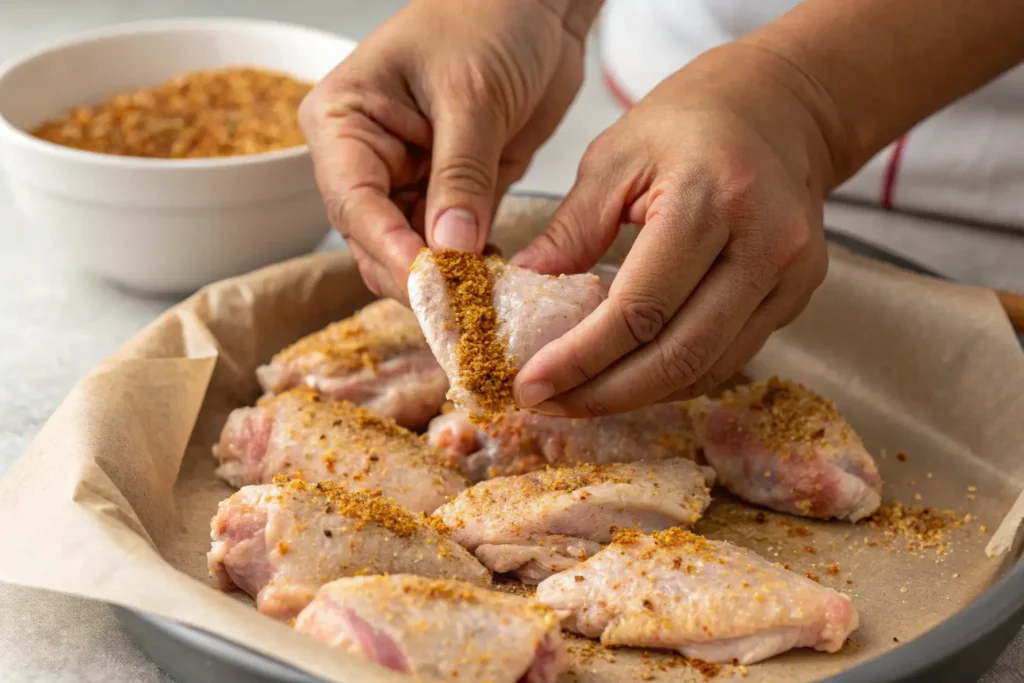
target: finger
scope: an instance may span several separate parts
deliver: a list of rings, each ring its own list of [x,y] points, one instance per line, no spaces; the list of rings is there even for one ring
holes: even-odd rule
[[[504,127],[497,116],[484,107],[470,112],[453,108],[439,110],[435,123],[431,172],[426,201],[427,241],[431,247],[480,253],[485,244],[497,187],[498,166],[505,137]]]
[[[361,277],[364,283],[371,292],[378,296],[383,296],[381,282],[382,276],[386,271],[376,262],[354,241],[348,241],[347,244],[355,259]]]
[[[584,417],[625,412],[656,402],[695,383],[714,365],[734,340],[775,284],[757,276],[757,271],[740,261],[725,257],[711,270],[677,314],[654,341],[638,349],[587,383],[553,399],[565,415]],[[579,341],[589,346],[600,345],[599,337]]]
[[[727,349],[708,371],[692,385],[665,398],[665,402],[688,400],[708,393],[739,372],[761,349],[774,331],[786,325],[805,308],[813,291],[805,291],[797,284],[783,283],[765,299]]]
[[[651,201],[644,225],[613,282],[607,299],[578,326],[534,356],[517,376],[516,385],[520,406],[530,408],[539,398],[566,392],[596,376],[631,351],[654,340],[691,294],[714,263],[729,239],[729,227],[709,216],[711,203],[705,200],[706,188],[698,185],[671,198],[661,193]]]
[[[588,270],[608,251],[618,233],[629,187],[621,170],[617,170],[614,161],[585,161],[581,162],[576,182],[555,212],[547,229],[510,260],[512,264],[532,269],[543,274],[579,273]],[[594,157],[593,153],[588,152],[587,156]]]
[[[336,208],[338,222],[343,225],[343,235],[347,229],[352,233],[352,240],[367,252],[368,257],[378,264],[383,272],[380,278],[380,285],[389,295],[403,302],[407,301],[407,284],[409,269],[419,252],[425,245],[419,235],[413,232],[399,208],[385,196],[369,188],[363,188],[349,193],[342,204]]]
[[[392,173],[379,149],[390,146],[390,142],[379,142],[376,146],[364,136],[346,137],[342,135],[312,147],[316,180],[324,199],[328,217],[333,226],[346,238],[351,238],[390,273],[389,278],[398,286],[403,300],[408,270],[419,251],[424,245],[423,240],[413,232],[401,211],[388,197],[392,182]],[[351,126],[343,129],[351,132]]]

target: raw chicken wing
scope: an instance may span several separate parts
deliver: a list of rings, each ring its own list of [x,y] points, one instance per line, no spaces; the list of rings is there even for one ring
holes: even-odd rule
[[[500,412],[514,405],[511,388],[516,372],[545,345],[561,336],[580,322],[601,303],[605,295],[598,276],[591,274],[548,276],[504,263],[500,257],[448,251],[435,253],[424,249],[413,264],[408,284],[410,302],[430,347],[452,384],[448,396],[460,409],[475,417]]]
[[[431,421],[428,433],[430,443],[448,456],[448,462],[474,481],[501,475],[519,474],[548,466],[565,466],[583,462],[602,464],[643,460],[649,461],[672,457],[695,458],[697,445],[694,439],[689,415],[685,403],[660,403],[631,412],[588,419],[561,418],[524,411],[504,412],[480,427],[475,426],[465,414],[451,411]]]
[[[415,514],[374,492],[350,492],[330,482],[315,484],[279,477],[276,484],[245,487],[221,503],[211,523],[212,546],[208,556],[208,565],[222,591],[237,587],[255,597],[259,612],[284,620],[292,618],[311,600],[320,586],[334,579],[360,574],[403,573],[462,579],[485,585],[491,583],[488,571],[464,549],[446,537],[447,529],[435,521]]]
[[[533,600],[487,590],[457,581],[430,580],[415,576],[395,575],[339,579],[324,586],[296,620],[295,629],[327,644],[364,657],[387,668],[425,682],[455,681],[473,683],[553,683],[567,664],[557,614]]]
[[[572,612],[562,624],[570,630],[601,640],[602,645],[674,649],[686,656],[712,662],[756,663],[792,648],[807,647],[835,653],[858,624],[858,614],[848,597],[763,559],[751,551],[724,542],[707,540],[679,528],[648,535],[633,531],[622,532],[612,544],[582,564],[545,580],[537,588],[536,598],[553,609]]]
[[[525,583],[536,583],[553,573],[572,566],[594,554],[621,529],[657,530],[696,523],[710,502],[708,488],[713,482],[713,475],[688,460],[677,458],[659,461],[606,465],[581,464],[568,468],[552,468],[517,476],[501,477],[482,482],[463,492],[435,513],[452,530],[451,538],[476,554],[477,558],[493,571],[514,573]]]
[[[268,483],[278,474],[300,473],[308,481],[336,480],[355,490],[378,490],[414,511],[432,512],[447,498],[464,489],[467,483],[458,473],[444,466],[442,455],[431,448],[423,439],[386,418],[381,418],[346,401],[323,401],[314,390],[300,388],[260,400],[256,407],[236,409],[229,417],[213,453],[220,463],[217,474],[235,486]]]
[[[314,388],[329,400],[347,400],[408,427],[423,427],[439,410],[448,387],[447,377],[434,358],[412,312],[394,300],[386,299],[370,304],[349,318],[331,325],[302,339],[278,353],[269,364],[257,368],[257,378],[265,391],[276,394],[301,385]]]
[[[871,514],[880,505],[881,481],[876,465],[859,437],[837,411],[833,403],[794,382],[774,378],[741,386],[718,399],[693,402],[694,428],[708,464],[715,469],[719,483],[744,500],[783,512],[821,518],[836,517],[855,521]]]

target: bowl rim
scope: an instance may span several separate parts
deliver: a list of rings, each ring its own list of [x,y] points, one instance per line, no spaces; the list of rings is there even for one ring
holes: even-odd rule
[[[333,41],[344,47],[355,48],[357,41],[349,37],[305,25],[264,19],[237,17],[181,17],[175,18],[125,22],[80,32],[48,42],[0,62],[0,84],[16,69],[36,59],[87,43],[95,43],[130,35],[144,35],[149,33],[235,29],[266,29],[304,34]],[[236,156],[179,159],[138,157],[100,153],[68,147],[40,139],[10,122],[0,108],[0,140],[6,137],[15,142],[42,153],[54,155],[64,159],[103,166],[142,170],[147,169],[165,171],[228,168],[236,168],[287,159],[297,159],[309,154],[308,143],[284,149]]]

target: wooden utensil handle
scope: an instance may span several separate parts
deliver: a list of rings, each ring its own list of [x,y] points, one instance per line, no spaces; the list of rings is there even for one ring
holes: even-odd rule
[[[1018,332],[1024,333],[1024,294],[995,290],[995,292],[1001,304],[1008,316],[1014,329]]]

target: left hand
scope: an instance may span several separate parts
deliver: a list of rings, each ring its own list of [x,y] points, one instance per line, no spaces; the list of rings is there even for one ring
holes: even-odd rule
[[[583,157],[575,185],[557,211],[547,232],[511,260],[544,273],[581,272],[593,266],[609,248],[623,221],[644,225],[603,304],[576,328],[538,352],[518,374],[514,388],[518,405],[551,414],[585,418],[628,411],[659,401],[680,400],[702,394],[728,378],[758,351],[772,331],[796,317],[828,270],[823,227],[823,196],[831,181],[830,153],[823,130],[831,114],[819,90],[789,63],[757,47],[734,44],[706,54],[665,81],[594,142]]]

